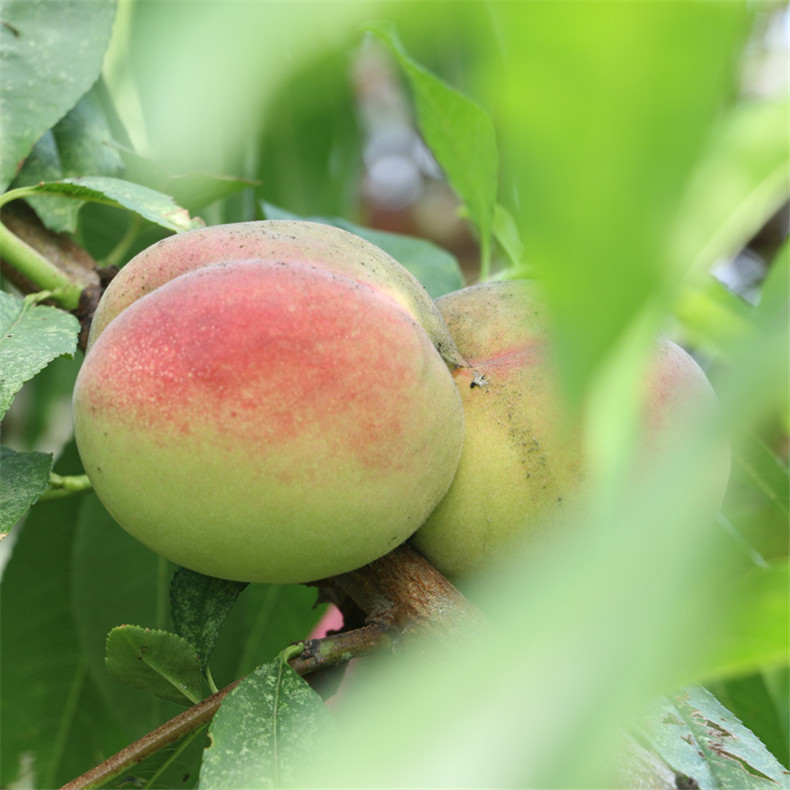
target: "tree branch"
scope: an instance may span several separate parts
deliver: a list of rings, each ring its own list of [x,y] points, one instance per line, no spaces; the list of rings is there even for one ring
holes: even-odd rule
[[[32,209],[20,200],[3,206],[0,216],[0,234],[4,240],[1,250],[0,269],[5,277],[24,293],[61,288],[67,289],[70,295],[65,306],[71,308],[80,321],[83,328],[79,343],[84,349],[88,329],[102,290],[102,283],[95,267],[95,262],[88,252],[77,244],[65,233],[54,233],[46,228]],[[40,262],[40,269],[25,267],[20,263],[29,259]],[[45,275],[44,283],[36,279],[36,271]]]
[[[372,653],[391,648],[401,640],[417,634],[435,634],[444,638],[478,628],[483,622],[481,613],[424,558],[408,546],[402,545],[389,554],[362,568],[320,583],[333,586],[349,596],[367,615],[366,624],[356,629],[302,642],[302,651],[288,662],[302,676]],[[101,785],[210,721],[225,698],[241,681],[237,680],[178,715],[79,777],[64,785],[60,790],[83,790]]]

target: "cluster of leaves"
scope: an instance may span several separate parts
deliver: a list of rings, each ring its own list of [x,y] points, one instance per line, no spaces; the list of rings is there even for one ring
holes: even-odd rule
[[[790,257],[786,244],[772,263],[759,306],[748,305],[706,274],[714,262],[735,254],[787,198],[787,104],[728,101],[744,36],[753,22],[739,2],[703,6],[588,7],[572,17],[546,4],[385,10],[420,49],[424,30],[443,29],[469,49],[464,60],[487,111],[415,61],[388,21],[367,25],[367,36],[388,51],[412,97],[416,124],[462,205],[480,248],[480,277],[541,275],[557,320],[558,352],[570,396],[590,411],[592,451],[618,482],[603,479],[589,537],[562,545],[557,557],[521,558],[482,595],[506,650],[488,638],[453,647],[440,661],[413,655],[374,668],[348,703],[342,743],[320,698],[288,667],[289,643],[305,638],[322,613],[308,588],[233,584],[174,569],[126,536],[89,492],[73,445],[55,455],[39,451],[76,374],[79,286],[0,223],[0,251],[6,264],[36,285],[39,293],[0,292],[0,417],[23,391],[4,426],[23,450],[0,449],[0,531],[7,532],[27,513],[2,578],[2,720],[1,783],[46,787],[66,782],[192,703],[243,676],[211,724],[212,747],[199,730],[115,782],[167,787],[194,786],[216,787],[317,785],[522,785],[588,783],[627,719],[638,719],[626,741],[622,781],[670,787],[779,787],[788,781],[787,550],[787,468],[771,445],[777,412],[782,436],[787,276]],[[338,12],[344,36],[315,62],[306,59],[327,22],[266,12],[208,6],[204,21],[134,3],[133,17],[116,16],[116,2],[59,1],[56,28],[48,0],[14,0],[3,5],[2,54],[7,88],[0,97],[5,142],[0,160],[1,207],[24,198],[50,233],[68,232],[103,265],[119,264],[165,232],[181,232],[199,224],[305,215],[355,231],[387,250],[421,280],[434,298],[463,285],[454,256],[421,239],[367,229],[335,215],[354,216],[355,165],[340,179],[327,179],[333,163],[359,159],[360,134],[343,120],[354,110],[344,68],[350,25],[375,10],[363,2]],[[643,491],[622,491],[616,473],[629,458],[629,398],[652,335],[670,314],[674,331],[707,355],[722,396],[725,427],[749,425],[736,436],[733,493],[714,539],[693,530],[683,504],[710,443],[702,425]],[[154,83],[189,104],[188,82],[203,74],[201,100],[211,113],[248,73],[268,74],[267,86],[238,95],[266,109],[262,131],[254,118],[215,160],[204,154],[202,113],[181,113],[196,130],[179,144],[197,160],[184,162],[142,146],[136,103],[155,115]],[[175,34],[198,53],[212,24],[231,29],[240,55],[222,49],[216,79],[189,68],[195,53],[155,47]],[[139,60],[154,51],[158,73],[154,82]],[[700,687],[676,688],[703,680],[734,713]],[[288,32],[288,58],[276,45],[283,30]],[[672,74],[667,75],[666,41],[672,41]],[[149,120],[148,137],[168,119]]]

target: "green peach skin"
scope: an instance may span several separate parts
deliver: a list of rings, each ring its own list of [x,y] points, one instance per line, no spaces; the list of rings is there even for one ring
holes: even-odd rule
[[[525,281],[489,283],[465,288],[436,301],[460,351],[471,367],[453,371],[465,411],[465,438],[461,462],[449,491],[411,542],[445,575],[458,581],[505,555],[514,542],[553,531],[561,520],[582,503],[587,475],[579,425],[562,406],[561,393],[551,356],[549,318],[536,284]],[[712,388],[696,362],[677,345],[663,338],[657,343],[645,386],[643,424],[638,448],[642,461],[660,449],[682,425],[692,406],[716,404]],[[728,476],[729,456],[712,475],[712,498],[718,507]],[[482,374],[484,387],[477,384]]]
[[[346,572],[378,558],[412,535],[446,491],[456,471],[463,440],[463,415],[459,396],[447,366],[415,319],[389,296],[368,285],[313,266],[256,260],[208,266],[179,275],[128,305],[94,340],[77,379],[74,397],[75,432],[81,457],[96,492],[114,518],[135,538],[172,561],[211,576],[253,582],[306,582]]]
[[[213,226],[171,236],[151,246],[132,259],[110,283],[94,316],[88,346],[92,344],[116,316],[139,298],[181,274],[213,264],[254,258],[294,262],[316,266],[366,283],[387,294],[405,309],[419,322],[443,357],[453,366],[464,365],[434,303],[419,281],[389,255],[371,243],[347,231],[324,224],[305,221],[270,220]]]

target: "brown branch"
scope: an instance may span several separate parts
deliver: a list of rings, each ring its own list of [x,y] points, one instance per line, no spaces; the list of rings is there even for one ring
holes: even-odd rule
[[[74,311],[83,328],[80,338],[80,345],[84,350],[89,325],[102,291],[102,283],[94,260],[86,250],[78,245],[65,233],[56,233],[46,228],[32,209],[24,202],[16,201],[3,207],[1,219],[8,229],[22,241],[42,255],[71,281],[82,289],[79,307]],[[3,275],[23,293],[33,293],[41,290],[12,266],[0,259],[0,269]]]
[[[403,545],[384,557],[362,568],[321,583],[334,586],[354,601],[367,615],[366,624],[362,627],[303,642],[302,652],[289,660],[291,665],[301,676],[344,663],[351,659],[390,648],[398,641],[411,635],[428,633],[446,637],[478,628],[483,623],[479,611],[426,560],[409,546]],[[60,790],[82,790],[103,784],[210,721],[227,695],[239,684],[237,680],[167,722],[64,786]]]

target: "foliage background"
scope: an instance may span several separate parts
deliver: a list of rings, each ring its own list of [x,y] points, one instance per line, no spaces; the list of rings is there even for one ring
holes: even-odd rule
[[[586,517],[556,546],[497,569],[472,593],[492,614],[492,634],[434,657],[373,661],[359,671],[338,716],[353,750],[328,753],[313,781],[319,786],[583,786],[610,776],[613,744],[647,704],[688,684],[704,682],[788,768],[787,571],[787,243],[770,228],[786,225],[788,121],[786,91],[763,87],[766,25],[785,9],[770,3],[297,3],[6,2],[2,6],[4,71],[15,61],[2,96],[4,186],[17,187],[76,176],[114,176],[164,192],[209,224],[259,218],[280,208],[298,215],[335,217],[430,239],[455,253],[468,283],[490,253],[493,276],[540,275],[547,288],[569,402],[585,415],[587,448],[596,462],[596,496]],[[65,782],[180,710],[176,705],[125,688],[105,672],[103,643],[110,628],[125,623],[172,629],[167,593],[173,569],[118,530],[92,494],[38,503],[13,534],[14,546],[2,578],[2,785],[52,787]],[[634,489],[629,480],[637,384],[655,331],[664,330],[696,352],[721,396],[722,412],[678,440],[646,484]],[[243,591],[211,659],[219,686],[250,671],[308,632],[322,612],[309,588],[254,585]],[[55,452],[60,475],[82,471],[70,439],[68,399],[81,358],[56,360],[23,388],[3,423],[3,443],[21,451]],[[167,231],[120,207],[39,195],[30,202],[51,229],[70,231],[99,262],[122,263]],[[695,483],[722,435],[733,436],[733,477],[722,515],[714,528],[702,514]],[[155,787],[193,786],[203,741],[198,738],[163,770]],[[434,295],[461,285],[459,270],[434,250],[422,275]],[[756,266],[758,299],[747,300],[710,277],[709,271],[740,272]],[[483,111],[457,106],[417,63],[473,99]],[[14,29],[39,31],[49,45],[21,55]],[[753,786],[777,786],[769,774],[749,772]],[[400,50],[381,21],[394,23],[405,49]]]

